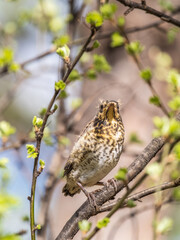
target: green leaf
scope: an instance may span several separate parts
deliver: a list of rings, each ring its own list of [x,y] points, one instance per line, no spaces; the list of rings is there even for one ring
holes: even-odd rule
[[[55,33],[60,32],[58,31],[62,30],[63,26],[63,22],[61,18],[59,17],[56,17],[52,18],[49,22],[48,26],[50,30],[51,31]]]
[[[101,14],[97,11],[91,11],[93,12],[89,12],[86,16],[86,22],[90,24],[91,26],[96,27],[100,27],[103,23],[103,18]]]
[[[134,143],[141,144],[142,142],[142,141],[137,134],[138,133],[133,132],[130,134],[129,141],[130,143]]]
[[[11,126],[11,124],[5,121],[1,121],[0,124],[0,137],[8,137],[16,132],[16,129],[15,128]]]
[[[19,202],[19,199],[11,195],[4,193],[0,193],[0,215],[1,215],[7,212],[10,208],[18,206]]]
[[[122,181],[126,180],[127,174],[127,168],[120,168],[115,176],[116,179],[119,180],[124,180]]]
[[[180,96],[176,96],[168,103],[170,104],[168,104],[170,108],[174,111],[179,111],[180,109]]]
[[[40,159],[39,162],[40,165],[43,170],[45,168],[45,164],[44,160]]]
[[[173,151],[173,152],[175,155],[175,157],[178,158],[176,159],[180,161],[180,143],[177,143],[174,148]]]
[[[40,230],[41,229],[41,225],[39,223],[37,226],[36,224],[36,229]]]
[[[53,112],[54,112],[58,109],[58,105],[56,104],[54,104],[53,108]]]
[[[127,207],[131,208],[136,207],[136,203],[132,200],[128,200],[127,203]]]
[[[59,139],[59,144],[66,146],[69,146],[70,144],[70,139],[69,138],[65,136],[61,136]]]
[[[180,75],[176,69],[171,69],[168,74],[167,81],[172,84],[174,88],[176,88],[180,87]]]
[[[89,69],[86,73],[86,75],[89,79],[94,80],[98,77],[97,76],[95,69]]]
[[[117,47],[122,46],[125,42],[125,38],[121,36],[118,32],[114,32],[111,36],[111,47]]]
[[[176,169],[172,170],[171,174],[170,175],[170,176],[172,180],[176,180],[179,176],[179,170]]]
[[[151,104],[155,104],[154,105],[159,107],[160,106],[161,106],[159,97],[157,96],[152,96],[154,97],[150,97],[149,101]]]
[[[61,47],[69,43],[70,38],[69,35],[63,35],[58,38],[54,40],[54,45],[55,43],[56,47]]]
[[[173,11],[174,9],[174,7],[171,1],[167,0],[159,0],[159,3],[163,10],[168,11]]]
[[[8,158],[4,157],[3,156],[0,160],[0,168],[6,168],[7,163],[9,162]]]
[[[96,71],[99,72],[108,72],[106,73],[110,72],[111,68],[111,67],[108,63],[106,59],[103,55],[94,54],[93,57],[93,63]]]
[[[171,230],[173,226],[173,220],[171,218],[165,217],[157,224],[156,231],[158,234],[165,234]]]
[[[81,79],[81,75],[79,73],[76,69],[73,69],[69,76],[69,80],[71,81],[75,81]]]
[[[58,97],[63,99],[68,97],[68,95],[66,91],[64,90],[62,90],[59,95],[60,96]]]
[[[91,229],[92,223],[91,223],[86,220],[81,220],[83,221],[79,221],[78,224],[80,230],[85,234]]]
[[[147,165],[146,172],[153,180],[159,180],[160,177],[162,173],[163,169],[162,165],[159,163],[155,162],[153,163],[148,166]]]
[[[70,53],[70,51],[69,47],[65,44],[64,46],[60,47],[56,50],[56,53],[64,59],[69,57]]]
[[[39,129],[43,124],[43,119],[39,118],[35,116],[34,117],[32,122],[33,126],[37,126]]]
[[[176,201],[180,201],[180,187],[176,187],[178,188],[173,189],[173,197]],[[178,174],[178,176],[179,176],[179,175]]]
[[[23,239],[19,236],[14,234],[8,234],[1,236],[0,234],[0,239],[3,240],[21,240]],[[14,0],[10,0],[12,1]]]
[[[14,53],[12,49],[8,48],[2,48],[4,49],[0,50],[0,67],[7,66],[5,65],[10,65],[12,62],[14,57]]]
[[[92,48],[95,49],[99,47],[100,47],[100,42],[97,40],[96,39],[93,43]]]
[[[27,154],[28,152],[27,158],[36,158],[38,153],[37,154],[36,149],[34,145],[30,144],[26,144]]]
[[[47,127],[44,129],[43,140],[46,145],[51,146],[53,145],[53,138],[51,136],[50,131],[48,127]]]
[[[73,109],[75,109],[79,108],[82,104],[83,102],[81,98],[77,98],[73,100],[71,105]]]
[[[46,108],[42,108],[39,113],[39,114],[41,117],[42,118],[43,118],[47,111],[47,109]]]
[[[141,79],[142,78],[143,79],[148,83],[150,83],[152,76],[152,74],[151,69],[147,68],[143,70],[140,72]]]
[[[173,43],[174,42],[178,32],[179,32],[179,28],[175,27],[171,28],[169,31],[168,29],[167,35],[168,41],[169,43]]]
[[[105,3],[107,4],[103,4],[100,8],[100,11],[104,19],[112,19],[114,14],[117,10],[117,8],[116,4]]]
[[[98,221],[96,226],[98,226],[96,227],[100,229],[107,226],[110,221],[110,219],[106,217],[103,219]]]
[[[27,222],[31,221],[30,220],[30,217],[28,215],[24,215],[22,218],[22,221]]]
[[[13,63],[12,62],[8,68],[9,71],[12,72],[16,72],[20,69],[20,65],[14,62]]]
[[[167,137],[169,136],[178,137],[180,133],[180,122],[175,120],[174,118],[170,119],[166,117],[161,118],[159,117],[155,117],[153,120],[155,125],[158,129],[154,132],[154,136],[157,137],[162,136]]]
[[[157,116],[153,118],[153,122],[156,127],[158,128],[162,128],[164,124],[164,120],[160,117]]]
[[[62,80],[57,81],[59,82],[55,82],[55,87],[56,91],[63,90],[64,90],[66,86],[66,82],[65,84]]]
[[[118,19],[118,25],[119,27],[123,27],[125,24],[125,18],[122,16],[121,15]]]
[[[5,22],[4,28],[4,32],[9,35],[13,35],[17,30],[17,24],[15,22],[11,21],[10,21],[6,23]]]
[[[126,45],[125,48],[127,52],[131,55],[136,55],[140,54],[143,50],[144,48],[139,41],[135,41],[131,42],[131,43]]]

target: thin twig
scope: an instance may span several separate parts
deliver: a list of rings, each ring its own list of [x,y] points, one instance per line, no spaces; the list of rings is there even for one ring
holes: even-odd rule
[[[139,3],[129,0],[116,0],[126,6],[130,7],[129,8],[134,10],[135,9],[139,9],[145,11],[145,12],[160,18],[160,19],[164,21],[172,24],[178,27],[180,27],[180,21],[176,19],[175,19],[168,15],[164,13],[150,7],[141,3]]]
[[[33,62],[43,58],[55,52],[56,51],[56,47],[54,46],[53,45],[50,49],[42,53],[19,64],[22,69],[27,65]],[[153,23],[148,24],[141,27],[137,27],[127,28],[124,32],[128,34],[133,33],[146,30],[152,28],[159,26],[159,25],[164,23],[164,21],[162,20],[160,20]],[[95,40],[99,40],[109,38],[114,32],[115,31],[110,31],[110,32],[99,34],[95,37]],[[80,45],[85,41],[87,40],[87,37],[83,37],[73,41],[68,44],[70,46],[76,45]],[[4,68],[0,70],[0,74],[1,76],[7,73],[8,73],[8,71],[7,67],[4,67]],[[177,7],[172,13],[171,15],[174,15],[180,12],[180,7]]]
[[[35,226],[35,220],[34,211],[35,197],[36,183],[38,175],[38,174],[37,170],[39,157],[41,144],[43,136],[43,133],[48,119],[51,114],[51,110],[53,106],[56,99],[60,92],[60,90],[55,90],[54,94],[47,108],[46,114],[45,115],[43,119],[43,124],[39,131],[37,132],[36,133],[36,148],[37,156],[34,160],[33,174],[32,181],[31,189],[30,204],[30,219],[31,235],[31,239],[34,240],[36,239],[35,230],[34,232]],[[63,78],[63,81],[66,82],[69,76],[75,65],[76,65],[83,54],[85,52],[88,45],[91,41],[91,40],[94,36],[96,32],[96,29],[92,28],[91,31],[91,32],[89,37],[81,49],[79,53],[71,65],[67,70]]]

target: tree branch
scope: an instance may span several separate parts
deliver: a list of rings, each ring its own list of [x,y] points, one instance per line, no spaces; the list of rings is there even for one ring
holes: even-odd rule
[[[168,15],[164,13],[150,7],[145,4],[138,3],[130,0],[116,0],[119,2],[126,6],[127,6],[132,10],[136,9],[140,9],[150,14],[160,18],[164,21],[172,24],[178,27],[180,27],[180,21],[176,19],[175,19]]]
[[[136,193],[131,196],[128,197],[124,202],[123,208],[124,207],[126,207],[126,205],[129,200],[138,201],[138,200],[148,196],[157,192],[162,191],[179,186],[180,184],[180,178],[179,178],[174,181],[168,182],[166,182],[160,185],[150,188],[147,189],[140,192]],[[117,200],[117,201],[101,207],[99,211],[100,212],[110,211],[116,204],[120,199]]]

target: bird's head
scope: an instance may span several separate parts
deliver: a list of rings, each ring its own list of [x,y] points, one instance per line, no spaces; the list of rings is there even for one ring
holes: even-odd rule
[[[121,120],[120,112],[119,110],[119,106],[118,102],[111,100],[112,101],[105,100],[107,101],[102,101],[99,106],[99,110],[96,116],[96,118],[100,121],[105,121],[105,120],[109,122],[110,124],[113,120],[117,121]]]

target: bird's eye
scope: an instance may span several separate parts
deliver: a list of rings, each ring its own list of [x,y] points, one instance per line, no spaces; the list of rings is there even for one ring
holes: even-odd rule
[[[101,103],[100,108],[100,112],[104,111],[103,110],[103,105]]]

